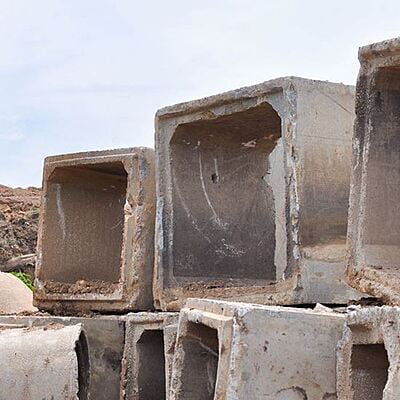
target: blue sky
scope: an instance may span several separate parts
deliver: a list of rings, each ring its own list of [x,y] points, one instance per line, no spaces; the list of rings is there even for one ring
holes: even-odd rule
[[[152,147],[154,133],[153,120],[155,112],[160,107],[264,81],[276,77],[290,75],[355,84],[358,69],[357,47],[400,35],[400,1],[342,0],[331,1],[301,0],[255,0],[149,1],[63,0],[0,0],[0,183],[12,186],[41,185],[42,159],[47,155],[89,150],[143,145]]]

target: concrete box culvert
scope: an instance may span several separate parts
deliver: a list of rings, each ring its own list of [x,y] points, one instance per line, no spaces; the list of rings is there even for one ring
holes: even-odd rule
[[[156,115],[157,208],[156,225],[156,249],[154,291],[156,308],[177,311],[188,297],[222,298],[268,304],[323,303],[345,303],[359,295],[343,282],[345,245],[346,237],[354,99],[354,88],[344,85],[289,77],[162,109]]]
[[[345,319],[344,315],[328,311],[317,311],[211,300],[190,299],[180,313],[169,396],[170,400],[231,400],[248,399],[289,400],[336,400],[336,346],[342,335]]]
[[[346,319],[346,326],[341,340],[338,345],[337,358],[337,386],[338,400],[396,400],[400,398],[400,378],[399,369],[400,361],[399,357],[400,342],[399,338],[400,326],[400,309],[396,307],[370,307],[350,312]]]
[[[354,133],[353,161],[349,215],[349,229],[348,236],[350,248],[348,263],[348,272],[351,284],[362,291],[382,299],[388,304],[400,304],[399,286],[400,282],[400,211],[398,205],[400,198],[400,187],[398,183],[400,179],[400,122],[398,115],[400,104],[400,38],[361,47],[359,51],[360,69],[357,85],[356,108],[356,121]]]
[[[154,151],[146,148],[130,148],[55,156],[46,158],[44,167],[42,200],[38,239],[35,303],[39,308],[65,314],[88,310],[99,311],[146,310],[152,308],[152,286],[154,243],[155,197],[154,164]]]
[[[178,319],[178,313],[138,313],[134,314],[128,314],[126,318],[126,334],[122,376],[121,393],[120,398],[124,400],[155,400],[166,399],[169,387],[173,356],[177,327],[176,323]]]
[[[79,325],[83,327],[87,341],[88,347],[90,371],[90,378],[88,390],[88,400],[120,400],[120,394],[121,377],[125,340],[125,316],[94,316],[90,318],[84,317],[31,316],[13,316],[0,316],[0,333],[1,331],[1,326],[10,328],[13,326],[17,328],[25,327],[32,330],[48,329],[52,326],[71,326]],[[35,349],[36,343],[32,343],[29,362],[34,364],[36,354]],[[39,386],[43,383],[43,379],[38,379],[38,381],[32,382],[32,386]],[[1,349],[0,348],[0,363],[3,359]],[[32,400],[43,399],[40,397],[32,397]],[[38,344],[40,350],[41,345],[46,346],[45,342]],[[63,366],[63,370],[69,372],[66,366]],[[47,400],[52,399],[49,397],[43,397]],[[0,381],[3,370],[1,368]],[[13,397],[4,397],[8,400]],[[4,387],[1,384],[0,390]],[[49,381],[50,386],[53,383]]]
[[[0,325],[0,400],[63,400],[68,399],[75,400],[88,400],[88,392],[90,377],[88,347],[85,335],[80,324],[69,326],[57,325],[49,325],[45,327],[31,328],[24,328]]]

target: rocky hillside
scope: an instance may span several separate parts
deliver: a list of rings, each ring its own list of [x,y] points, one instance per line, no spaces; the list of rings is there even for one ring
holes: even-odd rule
[[[36,249],[36,245],[38,221],[41,189],[30,187],[26,189],[17,188],[15,189],[0,185],[0,265],[12,258],[26,254],[35,253]]]

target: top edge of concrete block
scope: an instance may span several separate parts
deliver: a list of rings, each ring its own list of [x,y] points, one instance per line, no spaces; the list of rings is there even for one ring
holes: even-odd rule
[[[373,43],[359,48],[359,59],[362,63],[362,61],[379,57],[386,57],[400,54],[400,37],[390,39],[379,42]]]
[[[45,159],[45,163],[47,164],[61,161],[74,160],[82,158],[88,159],[89,157],[94,159],[104,157],[106,157],[132,155],[149,151],[153,151],[153,148],[139,146],[139,147],[122,148],[102,150],[86,151],[47,156]]]
[[[64,316],[48,314],[34,314],[25,313],[21,314],[16,314],[0,315],[0,324],[3,325],[4,321],[12,320],[24,322],[25,321],[48,321],[48,323],[53,323],[58,320],[60,323],[67,322],[74,322],[79,323],[90,320],[91,321],[99,320],[104,321],[112,321],[125,322],[128,314],[111,314],[105,315],[97,314],[82,316],[77,315],[75,316]]]
[[[254,85],[244,87],[232,90],[215,95],[208,96],[203,98],[176,104],[159,109],[156,113],[156,119],[172,117],[182,114],[195,112],[209,107],[221,105],[240,99],[247,98],[253,98],[265,94],[270,94],[284,90],[292,85],[297,86],[310,86],[317,85],[341,88],[347,88],[353,91],[355,90],[355,86],[327,81],[315,80],[292,76],[288,76],[270,80]]]
[[[176,317],[180,314],[176,312],[133,312],[131,313],[126,314],[126,321],[128,322],[133,320],[138,323],[147,323],[162,322],[167,319],[171,318]]]
[[[190,298],[186,301],[185,308],[198,309],[211,312],[216,312],[233,314],[234,310],[239,310],[242,312],[256,311],[257,310],[268,312],[272,314],[278,314],[283,313],[287,315],[292,314],[293,316],[300,315],[306,315],[345,318],[346,314],[335,312],[332,308],[332,311],[316,311],[312,309],[277,306],[271,306],[249,303],[236,302],[207,299]]]
[[[370,307],[361,308],[349,312],[346,317],[346,321],[347,325],[351,326],[368,325],[379,322],[380,318],[400,318],[400,307],[386,306],[374,306]]]

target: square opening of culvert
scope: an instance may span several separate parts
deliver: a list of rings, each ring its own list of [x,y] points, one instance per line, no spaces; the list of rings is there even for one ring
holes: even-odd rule
[[[353,400],[382,400],[383,396],[383,392],[388,378],[388,373],[389,363],[387,353],[383,344],[363,344],[361,345],[353,345],[351,357],[351,373],[352,387],[354,395]]]
[[[400,100],[400,67],[387,67],[378,69],[371,87],[372,92],[368,100],[370,109],[368,121],[369,138],[368,155],[364,157],[366,164],[364,195],[364,209],[359,217],[362,224],[361,247],[360,251],[361,257],[360,263],[373,266],[388,268],[393,272],[397,272],[399,268],[400,248],[400,209],[398,205],[400,201],[400,150],[400,120],[399,116]]]
[[[180,399],[203,400],[213,400],[214,398],[217,379],[219,358],[219,344],[218,331],[205,325],[188,322],[187,334],[183,339],[182,343],[184,355],[184,359],[181,374],[182,379],[181,382]]]
[[[277,232],[278,222],[286,219],[285,209],[286,193],[284,159],[280,117],[270,104],[263,103],[250,109],[209,119],[179,125],[175,131],[170,142],[172,189],[173,244],[171,262],[174,277],[202,280],[239,281],[242,285],[245,280],[275,281],[277,275],[275,261],[277,243],[285,243],[286,231],[279,236]],[[281,223],[278,228],[285,227],[287,223]]]
[[[166,398],[166,382],[164,342],[163,330],[145,330],[142,334],[137,342],[136,354],[137,354],[136,366],[138,373],[137,377],[138,387],[138,399],[149,400],[160,400]]]
[[[101,281],[109,283],[117,283],[121,275],[121,260],[123,244],[124,218],[124,207],[126,199],[127,183],[127,174],[122,162],[114,162],[61,167],[55,168],[48,180],[45,196],[42,245],[42,261],[39,279],[46,281],[51,281],[69,284],[73,284],[80,280],[87,281]]]

